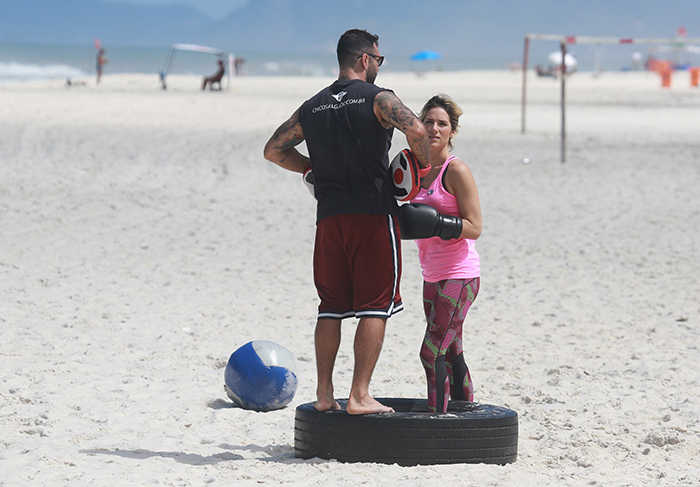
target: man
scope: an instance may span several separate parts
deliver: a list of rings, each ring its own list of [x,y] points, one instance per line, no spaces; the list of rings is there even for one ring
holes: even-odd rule
[[[225,69],[223,60],[219,59],[217,62],[218,68],[216,73],[211,76],[203,78],[202,86],[201,89],[204,90],[206,89],[207,85],[209,85],[210,90],[214,90],[214,84],[218,84],[220,91],[221,87],[221,80],[225,73]]]
[[[320,411],[340,408],[334,397],[332,374],[340,343],[342,318],[359,317],[354,344],[355,368],[346,411],[352,415],[394,411],[369,396],[369,383],[382,347],[387,318],[403,308],[399,291],[401,268],[400,236],[396,216],[398,210],[389,169],[389,151],[394,127],[401,130],[424,168],[429,167],[429,143],[424,126],[393,92],[373,85],[384,58],[378,51],[378,37],[363,30],[349,30],[341,36],[337,48],[339,79],[307,101],[273,133],[264,150],[265,158],[287,170],[302,173],[310,166],[313,174],[314,195],[317,200],[317,227],[314,254],[314,280],[321,301],[315,333],[315,342],[318,382],[315,408]],[[305,139],[310,157],[303,156],[294,148]]]

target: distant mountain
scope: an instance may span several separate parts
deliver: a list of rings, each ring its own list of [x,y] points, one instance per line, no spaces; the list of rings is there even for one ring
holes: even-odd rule
[[[107,44],[129,46],[162,46],[177,42],[193,41],[202,37],[202,33],[215,24],[214,20],[188,7],[180,6],[160,6],[156,7],[138,6],[125,3],[110,3],[97,0],[0,0],[0,42],[67,44],[91,44],[94,38],[99,38]]]
[[[97,0],[0,0],[0,42],[87,44],[97,37],[109,45],[165,46],[175,42],[188,42],[208,44],[238,52],[249,50],[332,52],[341,33],[348,28],[364,28],[380,35],[380,48],[384,53],[405,54],[420,49],[433,49],[451,55],[464,54],[488,56],[519,55],[524,34],[533,33],[635,37],[672,37],[678,27],[691,18],[696,23],[687,25],[689,36],[700,37],[700,28],[695,20],[700,18],[700,0],[668,0],[664,2],[631,0],[541,0],[534,2],[519,0],[356,0],[254,0],[219,21],[183,6],[142,7],[123,3],[109,3]]]

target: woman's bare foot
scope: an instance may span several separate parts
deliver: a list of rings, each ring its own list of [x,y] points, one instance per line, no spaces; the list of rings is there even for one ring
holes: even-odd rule
[[[352,415],[358,415],[376,413],[391,413],[395,412],[393,408],[383,405],[373,398],[367,395],[363,400],[359,401],[349,398],[347,408],[347,412]]]

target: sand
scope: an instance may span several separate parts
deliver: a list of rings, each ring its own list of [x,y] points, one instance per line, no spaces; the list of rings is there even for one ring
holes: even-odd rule
[[[71,86],[57,80],[0,86],[0,466],[0,485],[88,486],[161,485],[296,485],[671,486],[700,484],[700,324],[698,244],[700,240],[700,90],[691,88],[686,72],[675,75],[671,89],[662,89],[659,76],[648,73],[577,73],[567,82],[567,162],[559,162],[559,82],[529,76],[527,134],[520,134],[521,73],[476,71],[459,73],[381,73],[376,83],[392,88],[416,112],[431,94],[449,92],[466,111],[453,152],[469,163],[480,190],[485,230],[477,245],[482,261],[482,289],[465,323],[465,347],[479,402],[512,408],[520,414],[519,459],[510,465],[399,466],[295,459],[293,445],[294,408],[315,398],[315,370],[312,340],[317,302],[311,271],[315,204],[298,177],[262,159],[262,148],[272,131],[330,78],[240,78],[225,92],[200,92],[198,76],[172,76],[167,91],[159,91],[157,75],[104,75],[101,85]],[[233,407],[223,390],[223,371],[230,353],[256,338],[288,346],[298,359],[299,387],[292,404],[281,410],[262,414]],[[424,329],[416,245],[404,241],[403,312],[392,318],[370,390],[377,397],[427,397],[418,352]],[[353,321],[347,322],[335,374],[337,397],[346,397],[351,377]],[[407,145],[398,133],[392,153]]]

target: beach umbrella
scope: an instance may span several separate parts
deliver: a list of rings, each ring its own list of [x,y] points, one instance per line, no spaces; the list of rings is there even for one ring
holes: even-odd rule
[[[548,60],[551,64],[559,66],[561,65],[562,55],[561,51],[555,51],[548,55]],[[574,56],[569,53],[566,53],[565,58],[565,66],[569,69],[576,68],[577,64],[577,61]]]
[[[436,60],[441,58],[441,54],[437,52],[428,50],[425,50],[414,53],[410,59],[413,61],[423,61]]]

